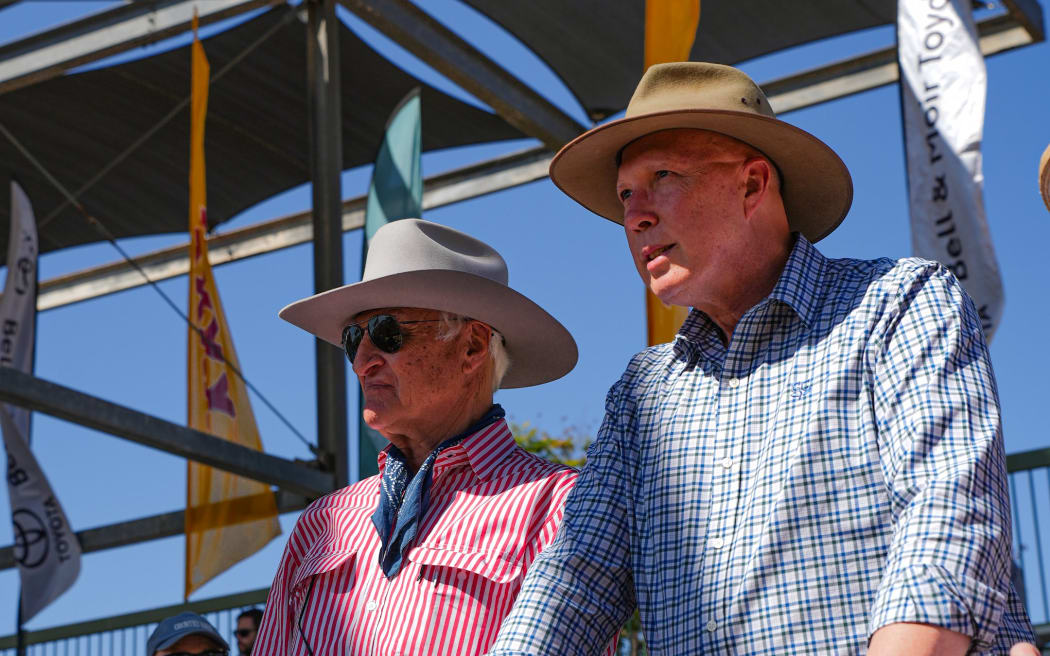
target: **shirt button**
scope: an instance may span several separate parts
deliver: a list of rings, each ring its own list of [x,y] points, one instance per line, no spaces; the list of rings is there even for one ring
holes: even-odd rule
[[[466,572],[462,571],[461,571],[459,572],[458,572],[456,577],[458,581],[462,581],[466,580],[467,576]]]
[[[725,469],[731,469],[734,464],[733,460],[729,457],[726,457],[721,460],[720,465]]]
[[[740,379],[738,378],[737,378],[730,379],[729,384],[730,388],[735,388],[739,387],[740,383]]]
[[[375,611],[378,606],[378,604],[375,600],[371,600],[367,602],[366,607],[367,612],[371,612]]]
[[[706,624],[706,629],[711,632],[714,632],[717,628],[717,623],[713,620],[709,620]]]
[[[709,541],[710,546],[715,549],[720,549],[724,546],[725,542],[722,538],[717,537],[713,538]]]

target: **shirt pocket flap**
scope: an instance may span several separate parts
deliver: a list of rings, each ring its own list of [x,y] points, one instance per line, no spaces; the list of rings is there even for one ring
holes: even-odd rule
[[[301,585],[311,577],[331,571],[343,566],[354,567],[357,555],[357,551],[338,551],[336,552],[324,552],[310,555],[300,563],[293,575],[291,583],[291,589],[296,592]]]
[[[511,583],[522,577],[523,573],[520,562],[480,552],[459,550],[446,547],[433,547],[419,546],[412,550],[411,560],[421,566],[442,567],[460,570],[472,573],[500,584]]]

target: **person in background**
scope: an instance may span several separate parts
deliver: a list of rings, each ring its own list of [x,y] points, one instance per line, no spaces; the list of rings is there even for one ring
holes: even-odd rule
[[[257,608],[251,608],[242,612],[237,618],[236,628],[234,634],[240,655],[243,656],[250,656],[256,637],[258,628],[263,615],[263,611]]]
[[[163,619],[148,638],[146,652],[147,656],[228,656],[229,646],[210,623],[198,614],[191,612],[184,612],[177,615]]]

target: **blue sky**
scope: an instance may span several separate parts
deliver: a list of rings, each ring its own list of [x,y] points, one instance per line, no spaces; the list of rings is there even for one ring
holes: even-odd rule
[[[622,229],[585,211],[545,180],[426,213],[425,218],[454,226],[494,245],[509,261],[511,285],[537,301],[567,326],[580,344],[580,362],[569,376],[542,387],[500,392],[497,397],[514,421],[527,421],[553,433],[568,427],[592,435],[600,424],[606,391],[645,338],[642,285],[628,258]],[[1050,446],[1044,412],[1050,393],[1050,357],[1043,345],[1050,318],[1045,267],[1050,247],[1050,217],[1037,191],[1037,162],[1050,137],[1050,82],[1045,74],[1050,46],[1041,44],[989,58],[984,150],[985,202],[1006,292],[1005,315],[990,351],[1000,387],[1007,453]],[[43,313],[38,318],[37,376],[183,424],[186,412],[186,328],[153,290],[141,288]],[[854,176],[855,198],[849,217],[819,248],[832,257],[910,256],[904,163],[897,88],[892,85],[783,116],[824,140],[841,155]],[[305,245],[216,268],[217,281],[244,372],[309,439],[316,435],[313,338],[276,318],[279,308],[312,292],[311,247]],[[185,463],[172,456],[38,414],[33,421],[33,446],[75,528],[82,529],[182,508],[185,497]],[[78,584],[28,625],[39,628],[178,602],[182,594],[183,544],[181,536],[85,556]],[[424,7],[583,123],[584,114],[549,69],[499,28],[455,0],[427,0]],[[750,61],[741,67],[761,82],[892,44],[893,28],[880,28]],[[112,5],[108,2],[28,2],[0,10],[0,44]],[[194,599],[268,586],[283,546],[284,537],[202,588]],[[475,100],[342,10],[339,14],[352,29],[409,71],[471,103]],[[98,244],[47,254],[40,261],[41,279],[119,258],[110,245]],[[535,144],[519,141],[427,154],[423,162],[425,176]],[[220,227],[222,232],[308,208],[310,197],[306,186],[270,199]],[[266,450],[290,458],[309,458],[306,448],[258,401],[254,406]],[[14,570],[0,571],[0,635],[14,629],[17,576]],[[360,231],[344,235],[346,281],[359,278]],[[184,241],[186,235],[164,235],[122,242],[137,254]],[[368,168],[343,174],[344,198],[366,193]],[[185,278],[160,284],[180,304],[187,302]],[[350,380],[350,426],[356,425],[356,383]],[[0,521],[0,545],[12,543],[10,524]],[[185,42],[178,40],[148,49],[150,53]],[[295,514],[281,518],[287,535]],[[6,489],[0,492],[0,508],[7,509]]]

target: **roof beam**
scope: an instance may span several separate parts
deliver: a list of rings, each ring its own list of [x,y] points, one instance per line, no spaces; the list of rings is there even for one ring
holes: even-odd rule
[[[82,530],[75,533],[83,553],[88,553],[135,544],[184,534],[185,522],[185,510],[180,510],[123,522]],[[294,512],[306,507],[310,501],[305,497],[289,493],[283,490],[277,490],[274,494],[279,514]],[[0,547],[0,570],[9,569],[16,566],[13,546]]]
[[[502,157],[428,178],[424,184],[423,208],[432,209],[537,180],[546,177],[551,154],[542,147]],[[215,266],[312,241],[311,213],[307,211],[211,237],[208,242],[210,263]],[[141,274],[125,260],[112,263],[42,281],[39,287],[37,309],[42,311],[102,296],[146,284]],[[137,257],[133,260],[154,282],[187,274],[189,269],[188,242]],[[347,231],[363,227],[366,197],[362,196],[343,201],[342,230]]]
[[[766,83],[762,86],[774,110],[780,114],[811,106],[896,82],[900,79],[895,46]],[[1031,31],[1028,24],[1042,26],[1042,16],[1036,4],[1037,16],[1013,12],[983,20],[977,25],[982,53],[987,57],[1043,40],[1043,30]],[[1028,16],[1027,22],[1021,22],[1017,16]],[[1019,0],[1027,5],[1031,0]]]
[[[487,104],[506,121],[528,135],[536,138],[554,151],[587,129],[414,4],[408,0],[338,0],[348,9],[467,91]]]
[[[1036,0],[1003,0],[1005,6],[1010,14],[1031,36],[1034,42],[1042,41],[1045,37],[1042,7]]]
[[[181,457],[279,487],[304,496],[320,496],[334,489],[332,474],[315,469],[303,464],[274,456],[65,387],[10,368],[0,368],[0,400],[43,413]]]
[[[202,26],[264,6],[278,4],[285,0],[210,0],[203,2],[192,0],[152,0],[128,3],[0,46],[0,94],[57,76],[73,68],[177,35],[190,29],[194,8],[198,10]]]

